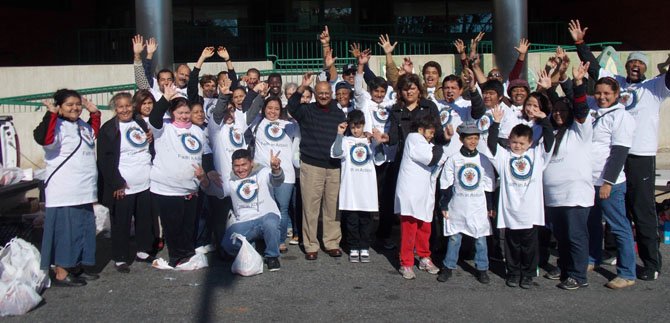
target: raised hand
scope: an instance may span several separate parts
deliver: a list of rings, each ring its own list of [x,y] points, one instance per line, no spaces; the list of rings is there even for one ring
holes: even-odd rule
[[[474,73],[470,68],[464,67],[462,71],[461,76],[463,83],[469,87],[470,91],[475,91],[476,89],[476,80],[474,74]]]
[[[585,37],[586,31],[588,30],[588,26],[582,29],[579,20],[571,20],[569,23],[569,27],[568,29],[573,39],[576,43],[579,42],[583,42]]]
[[[533,115],[528,117],[538,119],[540,120],[543,119],[547,117],[546,113],[538,109],[531,113]]]
[[[524,38],[521,38],[517,47],[514,47],[514,48],[519,54],[519,56],[525,58],[526,53],[527,54],[530,44],[528,40]]]
[[[269,87],[268,83],[264,82],[259,82],[258,85],[257,83],[253,89],[253,91],[254,91],[262,95],[264,95],[267,91]]]
[[[541,70],[538,74],[538,79],[537,81],[538,89],[543,89],[545,90],[551,88],[552,81],[550,76],[548,72],[545,70]]]
[[[232,92],[230,89],[231,83],[232,85],[232,80],[228,79],[225,79],[218,83],[219,92],[220,94],[229,95],[227,94],[232,94]],[[260,82],[259,84],[262,83],[264,82]]]
[[[214,47],[205,47],[202,52],[201,54],[201,58],[206,58],[204,59],[210,58],[214,55],[215,51]]]
[[[358,60],[358,64],[360,65],[364,65],[368,63],[371,55],[371,51],[372,50],[368,49],[363,50],[365,51],[359,52]]]
[[[41,101],[47,108],[47,109],[49,112],[57,114],[59,109],[60,108],[56,107],[52,101],[46,99]]]
[[[397,42],[397,41],[392,44],[390,42],[388,34],[384,34],[386,35],[380,35],[378,45],[384,49],[385,54],[391,54],[398,43]]]
[[[341,135],[343,135],[345,132],[347,128],[347,122],[345,121],[346,122],[342,122],[339,124],[338,125],[337,133]]]
[[[225,61],[226,61],[230,60],[230,56],[226,48],[222,46],[219,46],[217,49],[217,53],[219,57],[220,57]]]
[[[350,46],[349,52],[351,53],[353,57],[358,58],[359,58],[361,54],[360,45],[359,43],[352,43]]]
[[[333,66],[333,65],[338,57],[333,57],[333,50],[329,48],[330,49],[326,49],[324,55],[324,66],[327,70],[328,69]]]
[[[413,73],[413,63],[409,57],[405,57],[403,58],[403,62],[401,68],[401,69],[403,72],[403,74],[409,74]]]
[[[278,151],[276,155],[275,155],[273,150],[271,148],[270,153],[270,162],[271,168],[273,171],[273,172],[278,170],[280,169],[281,159],[278,158],[281,151]]]
[[[322,45],[329,45],[330,41],[330,37],[327,25],[323,27],[325,28],[324,29],[320,35],[319,38]]]
[[[312,84],[313,80],[313,73],[309,72],[308,72],[303,75],[301,86],[306,87],[310,86]]]
[[[448,124],[446,128],[445,126],[444,136],[445,140],[450,141],[453,136],[455,132],[452,124]]]
[[[99,111],[96,105],[84,97],[82,95],[82,103],[86,109],[89,113],[95,113]]]
[[[464,42],[460,39],[458,39],[453,42],[454,47],[455,47],[458,54],[462,54],[465,53],[465,46]]]
[[[500,123],[504,115],[504,112],[502,108],[499,104],[496,104],[494,108],[492,108],[492,114],[493,118],[496,123]]]
[[[567,56],[567,54],[563,48],[559,46],[557,46],[555,53],[555,55],[556,57],[562,59],[560,60],[565,60],[565,59]]]
[[[157,42],[155,38],[151,37],[146,42],[146,46],[147,54],[148,58],[152,57],[155,52],[156,51],[158,46]]]
[[[171,82],[165,86],[163,94],[167,101],[170,101],[178,95],[177,89],[173,82]]]
[[[576,85],[581,85],[583,81],[583,78],[587,75],[588,69],[590,65],[590,62],[586,61],[588,62],[580,62],[579,66],[574,66],[572,70],[574,81]]]
[[[138,34],[132,38],[133,50],[133,54],[134,52],[135,56],[139,56],[142,52],[146,46],[146,45],[142,36]]]

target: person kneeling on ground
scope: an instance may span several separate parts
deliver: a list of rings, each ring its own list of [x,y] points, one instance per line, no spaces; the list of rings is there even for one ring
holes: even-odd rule
[[[234,214],[221,242],[222,246],[227,253],[234,256],[238,253],[242,245],[240,240],[231,238],[234,233],[242,235],[250,242],[260,239],[264,240],[266,246],[265,251],[266,262],[269,271],[276,271],[280,270],[279,253],[279,235],[280,213],[270,191],[270,186],[279,187],[284,181],[284,174],[280,166],[281,161],[278,157],[279,153],[275,154],[271,149],[270,154],[270,160],[271,170],[258,164],[254,164],[250,153],[244,149],[239,149],[232,154],[232,173],[226,189],[226,194],[231,196]]]

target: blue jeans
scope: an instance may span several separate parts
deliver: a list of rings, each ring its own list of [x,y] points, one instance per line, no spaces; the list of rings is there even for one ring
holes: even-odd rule
[[[278,240],[280,244],[284,243],[287,235],[287,230],[291,223],[289,212],[289,208],[294,188],[294,184],[283,183],[278,187],[273,187],[273,196],[279,208],[281,216],[280,224],[279,229],[280,230]]]
[[[221,242],[221,245],[226,252],[232,256],[236,256],[242,246],[242,242],[238,239],[231,239],[232,233],[237,233],[246,237],[247,241],[252,242],[259,239],[263,239],[266,246],[264,253],[265,257],[279,257],[279,225],[280,219],[278,215],[273,213],[272,212],[253,220],[235,223],[227,229]]]
[[[548,207],[547,217],[552,224],[553,233],[557,241],[559,254],[558,265],[561,270],[561,280],[570,277],[582,284],[587,282],[587,269],[589,258],[589,236],[587,225],[590,208],[586,207],[573,206],[571,207]]]
[[[636,257],[634,249],[634,240],[631,225],[626,215],[625,203],[626,183],[612,185],[612,187],[609,199],[600,199],[598,194],[600,187],[596,185],[595,189],[596,193],[594,206],[591,210],[588,221],[589,239],[589,263],[594,264],[600,264],[602,257],[603,232],[602,219],[603,217],[611,229],[612,234],[615,236],[617,247],[619,253],[617,261],[617,276],[627,279],[636,279]]]
[[[447,250],[443,264],[447,269],[456,269],[462,237],[460,233],[448,237],[448,243]],[[476,253],[475,254],[475,263],[476,269],[481,271],[489,269],[487,242],[487,236],[483,236],[476,239],[475,246]]]

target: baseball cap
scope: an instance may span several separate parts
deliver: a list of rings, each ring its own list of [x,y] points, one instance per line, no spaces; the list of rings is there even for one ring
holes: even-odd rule
[[[464,122],[457,127],[457,131],[459,135],[476,134],[481,134],[481,131],[474,122]]]
[[[632,60],[638,60],[642,62],[647,66],[649,66],[649,59],[647,55],[642,52],[638,51],[635,51],[630,53],[626,61],[626,63],[627,63]]]

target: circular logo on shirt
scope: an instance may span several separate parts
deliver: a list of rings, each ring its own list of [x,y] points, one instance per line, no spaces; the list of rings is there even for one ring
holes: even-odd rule
[[[241,200],[248,203],[255,199],[257,195],[258,191],[258,186],[256,181],[252,179],[247,179],[240,182],[236,190],[236,193]]]
[[[243,146],[244,139],[242,135],[236,129],[231,127],[229,130],[229,139],[231,143],[233,146],[238,148]]]
[[[389,113],[387,109],[385,108],[378,108],[373,112],[373,116],[375,120],[381,123],[385,123],[388,119],[389,117]]]
[[[202,144],[199,139],[189,133],[181,135],[181,141],[186,151],[192,154],[195,154],[200,152],[202,148]]]
[[[138,147],[137,148],[146,146],[147,142],[146,133],[140,128],[134,126],[129,128],[128,128],[126,132],[126,138],[129,143],[134,147]]]
[[[637,92],[632,88],[627,88],[629,89],[622,90],[622,91],[619,98],[619,102],[624,106],[626,110],[630,110],[636,107],[636,106],[638,99]]]
[[[275,122],[271,122],[266,125],[265,130],[265,134],[268,139],[274,141],[278,141],[282,139],[285,135],[285,131],[284,130],[280,125],[279,123]]]
[[[93,148],[95,144],[95,139],[92,134],[92,133],[88,128],[83,126],[79,126],[79,130],[82,141],[86,143],[90,148]]]
[[[446,127],[447,125],[451,123],[452,119],[451,109],[449,108],[442,108],[439,113],[439,115],[442,127]]]
[[[462,188],[466,190],[475,190],[479,185],[481,177],[481,173],[479,167],[475,164],[467,163],[461,167],[458,173],[458,177],[459,183]]]
[[[366,164],[368,161],[370,152],[367,145],[362,143],[358,143],[351,147],[350,153],[350,157],[353,164],[356,165],[360,166]]]
[[[519,157],[514,157],[510,159],[510,169],[513,177],[522,180],[526,180],[532,176],[533,166],[531,161],[528,156],[521,156]]]
[[[488,130],[491,125],[493,121],[492,117],[489,115],[484,115],[483,117],[479,119],[476,123],[479,130],[484,134],[484,133],[488,133]]]

